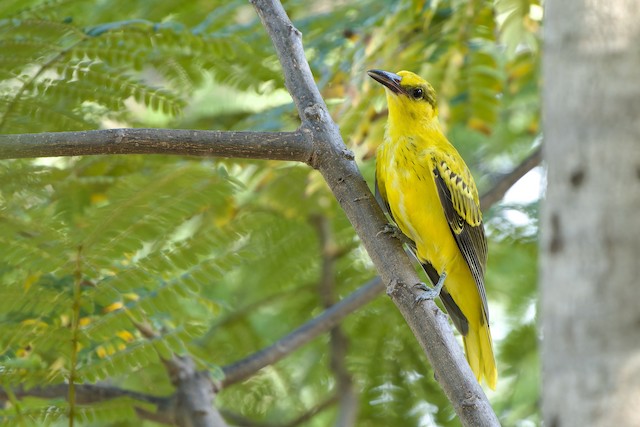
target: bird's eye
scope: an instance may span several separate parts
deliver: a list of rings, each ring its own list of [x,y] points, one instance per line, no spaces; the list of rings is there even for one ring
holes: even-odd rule
[[[423,98],[423,89],[419,88],[414,88],[411,93],[414,99],[418,100]]]

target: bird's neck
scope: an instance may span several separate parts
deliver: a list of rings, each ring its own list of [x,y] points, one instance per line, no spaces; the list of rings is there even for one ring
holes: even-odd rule
[[[448,144],[447,140],[442,130],[437,116],[429,117],[412,117],[405,114],[396,114],[390,108],[389,115],[389,119],[387,129],[387,135],[390,141],[401,141],[408,137],[417,142],[421,141],[425,144],[430,145]]]

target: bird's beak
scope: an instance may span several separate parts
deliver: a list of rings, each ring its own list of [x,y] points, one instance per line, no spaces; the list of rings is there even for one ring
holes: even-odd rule
[[[368,75],[376,81],[380,83],[396,94],[404,93],[404,89],[400,85],[402,77],[394,73],[389,72],[375,69],[367,71]]]

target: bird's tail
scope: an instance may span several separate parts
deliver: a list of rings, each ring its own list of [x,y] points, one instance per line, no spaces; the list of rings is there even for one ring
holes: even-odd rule
[[[471,368],[479,382],[484,378],[488,386],[495,391],[497,380],[497,370],[493,352],[491,335],[488,324],[486,321],[478,326],[474,325],[470,325],[469,331],[463,338],[466,356]]]
[[[479,383],[484,378],[491,389],[495,390],[497,379],[497,371],[495,359],[493,352],[492,341],[489,327],[486,319],[484,313],[479,313],[481,321],[470,321],[450,294],[445,285],[441,292],[440,297],[443,304],[457,329],[463,337],[466,357]],[[435,285],[439,279],[439,275],[433,266],[427,262],[421,262],[425,272],[433,284]],[[463,302],[468,301],[462,298],[458,300]]]

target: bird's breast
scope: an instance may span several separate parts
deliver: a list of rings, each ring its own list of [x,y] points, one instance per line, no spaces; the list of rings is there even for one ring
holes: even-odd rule
[[[409,142],[392,144],[386,148],[383,160],[386,164],[383,169],[386,194],[393,218],[401,230],[405,234],[415,242],[418,250],[418,257],[423,261],[430,261],[438,271],[442,271],[455,256],[455,244],[439,198],[433,173],[432,157],[428,149],[421,149]]]

